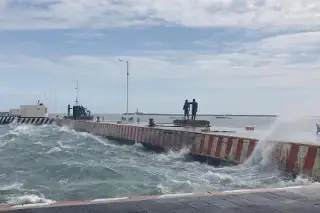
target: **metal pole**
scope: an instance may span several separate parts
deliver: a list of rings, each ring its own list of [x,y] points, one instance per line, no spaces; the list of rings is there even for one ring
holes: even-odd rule
[[[126,61],[127,69],[127,100],[126,113],[128,117],[129,100],[129,63],[130,62]]]
[[[126,63],[126,67],[127,81],[127,86],[126,90],[127,88],[126,101],[126,114],[128,117],[129,105],[129,61],[125,61],[121,59],[118,60],[124,63]]]

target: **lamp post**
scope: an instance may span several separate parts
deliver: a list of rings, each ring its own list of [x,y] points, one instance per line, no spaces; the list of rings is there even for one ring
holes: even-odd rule
[[[126,84],[127,88],[126,87],[127,91],[126,98],[127,99],[126,102],[126,115],[128,115],[129,99],[129,87],[128,89],[129,81],[129,62],[127,61],[125,61],[121,59],[118,60],[121,62],[126,63],[126,67],[127,81],[127,86]]]

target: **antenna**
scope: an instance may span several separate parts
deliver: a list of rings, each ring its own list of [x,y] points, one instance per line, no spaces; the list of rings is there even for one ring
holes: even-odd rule
[[[79,89],[78,84],[78,80],[76,80],[76,89],[75,87],[76,91],[76,98],[75,103],[77,107],[78,105],[78,95]]]

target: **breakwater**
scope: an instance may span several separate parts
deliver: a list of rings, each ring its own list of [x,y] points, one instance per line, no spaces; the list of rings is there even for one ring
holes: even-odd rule
[[[268,141],[268,149],[259,147],[259,140],[252,138],[247,138],[219,135],[208,133],[192,132],[185,130],[164,128],[153,128],[141,126],[122,124],[103,123],[90,121],[70,120],[65,120],[61,119],[56,121],[58,125],[67,125],[71,126],[76,130],[104,136],[113,139],[130,142],[138,142],[149,148],[168,150],[173,150],[177,151],[184,148],[190,149],[190,154],[203,161],[206,161],[211,164],[218,164],[222,162],[227,162],[237,164],[241,164],[245,162],[250,158],[254,158],[254,153],[259,151],[262,152],[268,151],[269,159],[270,163],[279,167],[279,169],[286,171],[293,174],[304,174],[309,176],[318,182],[320,179],[320,146],[312,144],[293,143],[289,142]]]
[[[22,124],[40,125],[48,124],[53,124],[55,120],[54,118],[42,117],[22,117],[14,116],[8,115],[10,116],[0,116],[0,125],[4,125],[13,123]]]

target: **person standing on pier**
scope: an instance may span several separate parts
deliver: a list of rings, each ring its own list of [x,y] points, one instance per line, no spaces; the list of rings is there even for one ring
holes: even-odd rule
[[[189,119],[189,116],[190,104],[186,98],[183,108],[184,112],[184,119]]]
[[[194,98],[192,103],[191,101],[192,108],[192,112],[191,119],[194,120],[196,119],[196,115],[198,110],[198,104],[195,100]]]

